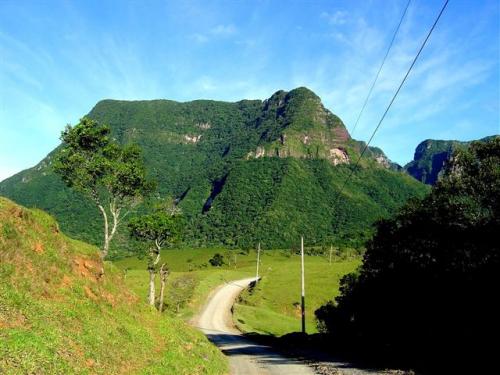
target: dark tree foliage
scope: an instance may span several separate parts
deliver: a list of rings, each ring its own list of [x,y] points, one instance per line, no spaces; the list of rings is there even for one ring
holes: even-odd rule
[[[444,177],[433,189],[429,196],[420,201],[411,201],[394,218],[380,221],[373,239],[368,242],[363,264],[358,273],[347,275],[341,282],[341,296],[316,311],[320,328],[332,336],[332,344],[341,342],[354,350],[362,349],[379,358],[397,360],[401,364],[419,367],[429,372],[446,373],[474,372],[491,362],[492,344],[497,337],[499,311],[497,298],[500,272],[500,137],[489,141],[473,143],[469,149],[457,151],[448,165]]]
[[[163,205],[154,209],[154,211],[148,214],[132,218],[129,222],[128,225],[131,237],[139,241],[143,241],[149,243],[150,245],[161,249],[165,243],[172,243],[178,240],[182,226],[182,218],[179,212],[171,212],[162,207]]]
[[[220,267],[225,264],[224,260],[224,256],[218,253],[216,253],[209,261],[210,264],[215,267]]]
[[[401,206],[407,199],[416,195],[422,196],[427,190],[412,182],[410,177],[380,168],[358,168],[353,175],[349,185],[344,190],[341,197],[337,198],[340,187],[349,174],[351,166],[345,165],[333,167],[327,160],[306,160],[290,158],[264,158],[235,162],[229,172],[222,181],[223,185],[210,202],[210,209],[192,219],[186,238],[188,242],[204,241],[200,244],[212,244],[252,248],[259,242],[268,249],[295,246],[301,235],[305,234],[308,245],[334,245],[354,248],[362,246],[372,231],[371,224],[376,220],[389,214]],[[332,227],[337,230],[332,234]]]

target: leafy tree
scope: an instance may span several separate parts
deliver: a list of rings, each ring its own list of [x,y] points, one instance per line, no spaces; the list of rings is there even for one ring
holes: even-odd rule
[[[141,242],[145,243],[148,260],[149,282],[148,303],[153,306],[155,305],[155,279],[157,271],[157,266],[160,261],[162,247],[168,243],[172,243],[179,238],[182,226],[182,218],[179,210],[175,205],[174,200],[168,199],[157,204],[153,212],[149,214],[136,217],[131,219],[128,225],[131,237]]]
[[[108,255],[109,247],[118,227],[122,221],[129,213],[131,208],[135,206],[146,196],[152,192],[154,184],[146,178],[146,170],[141,155],[141,150],[135,145],[121,146],[110,137],[110,127],[101,125],[92,119],[84,118],[74,127],[68,125],[61,135],[62,147],[56,156],[53,167],[55,172],[59,174],[66,185],[90,198],[97,206],[102,215],[104,222],[104,241],[101,253],[103,259]]]
[[[500,313],[496,299],[498,280],[500,273],[500,248],[498,238],[500,223],[500,136],[487,142],[476,142],[467,150],[458,150],[446,169],[445,175],[426,198],[420,201],[410,201],[395,218],[379,221],[375,236],[368,243],[362,267],[358,273],[346,276],[341,282],[341,294],[336,300],[320,308],[316,313],[320,328],[339,340],[359,349],[360,345],[369,352],[404,361],[406,365],[410,364],[439,372],[452,371],[452,366],[459,363],[460,369],[478,373],[480,366],[485,366],[492,360],[490,342],[495,339],[493,332]]]

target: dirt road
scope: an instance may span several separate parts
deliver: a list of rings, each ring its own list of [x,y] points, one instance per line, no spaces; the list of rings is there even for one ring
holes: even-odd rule
[[[233,325],[231,308],[240,292],[252,282],[255,278],[249,278],[228,283],[218,288],[212,295],[195,323],[222,352],[229,357],[231,375],[305,375],[314,374],[311,368],[299,361],[281,356],[268,347],[253,342],[242,335]]]

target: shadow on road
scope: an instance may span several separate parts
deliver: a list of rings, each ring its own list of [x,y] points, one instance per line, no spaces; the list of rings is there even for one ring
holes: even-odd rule
[[[277,365],[288,365],[301,364],[300,360],[286,356],[286,353],[278,352],[270,346],[253,340],[242,335],[222,333],[208,333],[207,335],[208,339],[218,346],[224,354],[230,357],[233,356],[248,356],[257,357],[259,362],[261,363]]]
[[[254,333],[250,333],[244,334],[244,338],[256,346],[272,347],[272,350],[284,357],[290,358],[307,363],[313,367],[321,374],[317,367],[326,367],[330,369],[330,372],[326,371],[323,373],[337,373],[331,369],[336,369],[340,370],[342,374],[364,375],[373,374],[391,374],[396,373],[401,375],[408,374],[415,374],[411,371],[394,370],[394,371],[387,370],[387,364],[379,363],[369,359],[356,356],[349,352],[343,352],[338,348],[329,347],[323,336],[319,334],[308,335],[296,332],[279,337]]]

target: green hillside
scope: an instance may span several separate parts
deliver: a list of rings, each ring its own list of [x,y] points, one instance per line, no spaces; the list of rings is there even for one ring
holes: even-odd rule
[[[125,101],[105,100],[98,103],[87,116],[110,126],[114,137],[122,143],[134,142],[142,147],[148,171],[159,181],[159,193],[176,197],[189,224],[185,238],[188,245],[201,246],[211,245],[250,246],[260,239],[269,247],[287,247],[302,233],[307,233],[310,245],[327,242],[361,244],[375,219],[391,213],[409,197],[426,194],[426,187],[396,170],[380,149],[372,148],[368,150],[340,199],[336,199],[339,187],[365,144],[351,139],[342,121],[322,105],[320,98],[306,88],[299,88],[289,92],[279,91],[267,100],[245,100],[233,103],[204,100],[182,103],[166,100],[140,101]],[[65,187],[51,169],[52,153],[35,167],[20,173],[0,183],[0,193],[26,206],[42,208],[55,216],[64,230],[76,238],[96,244],[101,244],[101,219],[90,203]],[[113,252],[123,255],[129,250],[127,236],[120,231]]]
[[[122,272],[109,263],[101,263],[96,247],[72,239],[61,233],[57,224],[50,216],[39,210],[27,210],[0,196],[0,374],[157,374],[161,373],[192,374],[227,374],[227,366],[223,355],[207,341],[205,337],[179,320],[158,313],[141,302],[139,298],[126,287]]]
[[[223,239],[227,245],[252,246],[259,241],[267,248],[289,247],[298,244],[298,235],[305,234],[308,244],[317,244],[340,243],[352,246],[359,246],[369,233],[370,226],[377,218],[386,216],[409,198],[421,194],[425,191],[408,176],[381,168],[361,168],[353,175],[351,183],[345,189],[342,196],[338,198],[338,191],[350,172],[350,167],[346,165],[333,167],[324,159],[305,160],[290,158],[266,158],[235,163],[225,180],[224,188],[214,201],[209,211],[196,223],[195,232],[191,234],[193,240],[201,237],[210,243]]]

